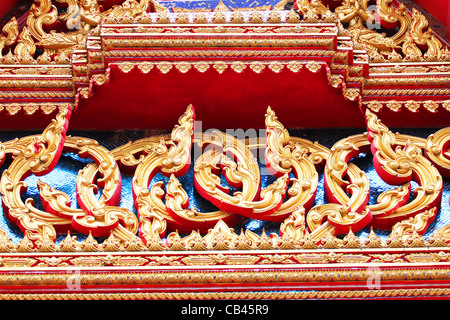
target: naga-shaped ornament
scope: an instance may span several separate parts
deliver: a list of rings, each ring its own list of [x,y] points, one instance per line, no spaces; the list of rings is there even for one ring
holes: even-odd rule
[[[266,114],[266,148],[265,155],[266,165],[270,172],[276,177],[292,172],[296,178],[290,178],[291,185],[288,191],[288,200],[282,203],[278,210],[266,219],[272,221],[283,221],[296,210],[302,208],[306,211],[310,209],[314,201],[318,185],[318,174],[316,170],[315,163],[310,159],[311,151],[300,143],[289,144],[291,139],[289,133],[278,120],[273,110],[269,107]],[[318,165],[323,161],[320,158],[315,160]]]
[[[136,210],[138,211],[140,227],[140,235],[145,244],[156,236],[163,236],[167,229],[167,220],[172,221],[177,224],[170,216],[164,206],[158,205],[157,198],[162,199],[164,193],[160,184],[156,185],[149,192],[148,187],[153,177],[159,172],[165,175],[175,174],[177,176],[184,175],[189,169],[191,157],[191,148],[193,136],[195,114],[193,106],[191,104],[179,120],[179,125],[176,125],[172,131],[171,140],[167,141],[161,141],[153,147],[139,164],[136,169],[132,184]]]
[[[423,155],[420,147],[409,139],[403,146],[400,139],[396,139],[396,136],[384,125],[380,121],[371,111],[367,110],[366,115],[368,134],[368,138],[371,143],[371,149],[374,157],[373,160],[374,166],[379,176],[387,183],[393,185],[402,185],[414,181],[420,185],[414,190],[415,198],[411,201],[399,207],[392,212],[378,217],[372,221],[372,225],[376,228],[385,229],[390,229],[397,223],[412,218],[427,211],[425,222],[421,221],[417,225],[415,230],[418,234],[422,234],[426,231],[428,226],[434,219],[439,209],[442,196],[443,186],[442,178],[437,168]]]
[[[25,149],[16,156],[8,169],[4,171],[0,183],[0,192],[5,210],[8,218],[21,228],[21,229],[32,242],[40,241],[40,243],[56,240],[56,231],[54,225],[61,221],[50,214],[32,208],[32,200],[27,200],[25,204],[21,198],[20,194],[26,190],[27,186],[23,180],[30,175],[42,176],[50,172],[56,165],[62,153],[69,121],[72,111],[71,107],[67,105],[67,108],[60,108],[59,112],[55,119],[48,125],[41,135],[32,137],[27,143]]]

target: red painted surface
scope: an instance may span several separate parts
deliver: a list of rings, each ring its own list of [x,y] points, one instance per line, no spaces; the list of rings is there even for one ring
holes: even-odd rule
[[[450,40],[450,2],[447,0],[414,0],[421,6],[447,27],[447,40]]]
[[[425,9],[437,19],[440,21],[444,24],[448,23],[448,10],[450,6],[449,1],[447,0],[414,0]]]
[[[1,0],[0,7],[0,17],[4,15],[16,5],[21,0]]]
[[[228,68],[222,75],[212,68],[202,74],[193,68],[185,74],[174,69],[165,75],[155,68],[147,74],[140,73],[136,68],[128,73],[123,73],[113,66],[109,83],[102,86],[95,86],[93,94],[88,100],[81,99],[78,107],[72,115],[69,130],[82,129],[110,130],[119,129],[172,129],[189,104],[193,104],[196,111],[196,120],[202,121],[200,130],[204,131],[211,128],[222,129],[264,129],[267,106],[271,106],[282,123],[289,128],[324,128],[347,127],[365,128],[364,112],[360,110],[357,102],[345,100],[341,89],[335,89],[328,83],[325,68],[314,74],[305,68],[297,73],[291,72],[286,68],[277,74],[267,68],[258,74],[248,68],[239,73]],[[408,111],[404,107],[399,113],[383,108],[379,113],[380,118],[389,128],[419,126],[424,127],[438,127],[447,126],[450,120],[450,112],[442,109],[434,114],[422,108],[417,112]],[[7,130],[19,128],[42,129],[55,117],[56,111],[50,115],[43,115],[38,112],[30,116],[21,111],[12,117],[6,112],[0,112],[0,122],[2,129]]]
[[[448,5],[447,14],[447,20],[446,24],[447,28],[447,40],[450,41],[450,5]]]
[[[164,75],[155,68],[147,74],[142,74],[137,69],[125,74],[114,67],[111,72],[111,78],[108,84],[95,88],[95,92],[89,100],[82,100],[71,121],[71,128],[92,128],[97,129],[120,128],[158,128],[171,129],[189,104],[193,104],[196,111],[196,119],[202,122],[202,129],[215,128],[219,129],[236,128],[264,128],[264,121],[267,107],[271,106],[286,127],[364,127],[365,121],[357,102],[346,101],[340,89],[335,89],[328,84],[325,68],[314,74],[305,68],[297,73],[285,69],[276,74],[267,68],[258,74],[248,68],[241,73],[237,73],[229,68],[220,74],[212,68],[203,73],[192,69],[185,74],[174,70]]]

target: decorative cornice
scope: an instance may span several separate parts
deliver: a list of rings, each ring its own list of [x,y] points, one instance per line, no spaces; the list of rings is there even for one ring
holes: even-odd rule
[[[447,288],[436,285],[432,288],[422,286],[427,281],[448,283],[449,273],[448,267],[426,267],[422,264],[407,266],[395,263],[390,267],[378,264],[368,268],[365,264],[341,266],[319,265],[297,266],[289,264],[274,266],[258,266],[258,270],[254,272],[253,266],[240,268],[227,265],[212,268],[182,269],[176,266],[165,268],[148,269],[130,266],[100,271],[98,265],[93,264],[89,267],[62,268],[57,266],[53,271],[39,269],[39,273],[22,273],[18,270],[0,274],[0,285],[20,287],[20,292],[2,293],[0,299],[16,300],[77,300],[88,299],[92,300],[151,299],[241,299],[299,299],[318,298],[322,299],[351,298],[357,299],[372,298],[423,298],[446,297],[450,294]],[[111,293],[110,289],[119,286],[127,287],[127,292]],[[219,284],[227,284],[231,288],[218,292],[213,289]],[[167,291],[168,286],[175,288],[179,286],[185,287],[189,284],[189,290]],[[119,260],[115,257],[104,257],[103,262],[110,264]],[[392,282],[401,281],[402,289],[392,288]],[[247,290],[234,291],[233,284],[238,284]],[[329,290],[326,285],[332,281],[335,290]],[[89,259],[81,256],[79,260],[88,263]],[[128,262],[138,261],[138,258],[130,258]],[[48,261],[57,261],[58,258],[50,257]],[[46,290],[46,293],[36,293],[36,290]],[[343,289],[350,285],[352,289]],[[64,291],[59,293],[55,288]],[[167,256],[162,258],[170,260]],[[95,285],[96,291],[92,290]]]
[[[196,292],[168,293],[164,292],[150,293],[86,293],[55,294],[53,293],[41,294],[6,294],[0,295],[0,299],[5,300],[131,300],[193,300],[260,300],[267,299],[276,300],[309,299],[382,299],[391,298],[389,299],[421,298],[446,298],[449,294],[450,290],[445,288],[417,288],[415,289],[397,289],[375,290],[359,290],[307,291],[269,291],[247,292],[236,291],[234,292]]]
[[[27,292],[29,299],[158,299],[196,297],[202,299],[214,299],[229,296],[231,292],[215,293],[207,291],[218,284],[236,283],[255,293],[235,293],[236,297],[258,298],[263,294],[272,299],[297,298],[438,297],[448,296],[445,285],[450,281],[450,258],[448,225],[438,229],[427,240],[421,235],[436,212],[435,204],[430,197],[436,190],[425,184],[426,192],[415,196],[428,210],[410,213],[392,226],[392,233],[384,241],[372,231],[363,241],[351,231],[362,227],[359,217],[368,210],[354,202],[352,215],[346,208],[327,204],[310,209],[311,189],[315,187],[316,166],[324,162],[328,189],[332,190],[336,201],[347,201],[339,183],[346,171],[356,193],[364,194],[363,172],[351,164],[344,164],[352,152],[358,153],[372,143],[384,159],[391,157],[400,164],[393,167],[402,170],[406,160],[424,183],[440,174],[427,175],[429,170],[420,166],[428,160],[420,156],[419,148],[423,148],[431,161],[447,175],[448,159],[439,155],[448,141],[447,128],[425,139],[391,133],[371,112],[367,112],[369,134],[356,135],[342,140],[331,149],[301,138],[291,137],[269,107],[266,117],[267,141],[263,143],[232,142],[224,133],[218,140],[207,134],[191,136],[194,109],[189,106],[170,136],[151,137],[121,146],[109,152],[90,139],[69,136],[62,140],[66,149],[79,150],[97,161],[86,166],[78,175],[89,181],[100,171],[105,185],[103,195],[98,201],[89,197],[89,191],[80,185],[79,201],[101,208],[117,186],[117,179],[113,179],[111,157],[126,167],[137,167],[136,174],[148,175],[157,160],[164,170],[182,170],[192,137],[195,144],[210,143],[233,150],[247,166],[252,162],[245,148],[266,148],[267,159],[275,173],[293,169],[299,180],[293,180],[289,198],[277,211],[265,213],[265,218],[282,217],[279,234],[262,232],[258,235],[248,230],[236,232],[214,213],[204,214],[200,221],[205,221],[206,214],[219,221],[204,234],[193,230],[187,237],[172,231],[162,240],[164,221],[170,224],[182,221],[189,225],[195,225],[195,210],[191,211],[189,219],[180,212],[176,220],[164,211],[172,207],[168,201],[160,207],[157,201],[161,196],[153,186],[149,193],[136,189],[140,226],[139,236],[133,235],[135,222],[127,218],[120,208],[107,207],[112,216],[107,219],[93,211],[89,220],[84,221],[84,209],[69,209],[63,193],[40,181],[39,187],[46,212],[40,212],[28,204],[27,210],[15,197],[10,180],[16,181],[21,171],[32,165],[36,173],[48,171],[55,163],[51,158],[59,156],[54,147],[62,137],[68,109],[60,109],[58,118],[40,135],[5,142],[0,149],[0,155],[14,155],[14,160],[0,182],[0,190],[9,213],[25,231],[23,240],[13,243],[5,230],[0,231],[0,286],[8,287],[10,293],[1,295],[0,299],[22,299]],[[387,202],[380,196],[378,205],[368,205],[373,219],[394,217],[407,209],[409,204],[403,202],[403,191],[394,189],[387,192]],[[89,236],[81,242],[69,233],[59,244],[53,242],[51,229],[54,224],[61,226],[70,224],[81,232],[89,232]],[[244,167],[233,165],[233,160],[229,159],[222,164],[231,182],[234,174],[246,180]],[[91,236],[98,226],[110,230],[110,236],[102,242]],[[328,217],[318,227],[310,225],[319,223],[304,217],[307,210],[309,218],[315,211]],[[33,152],[36,142],[41,145],[39,150],[47,162],[36,165]],[[261,291],[261,282],[268,288],[302,289],[302,294],[295,295],[292,291]],[[111,286],[127,286],[127,295],[108,293]],[[432,290],[417,286],[417,282],[426,283],[437,281],[443,285]],[[167,195],[175,199],[183,192],[179,185],[172,190],[169,183]],[[206,158],[195,164],[198,175],[213,159]],[[340,289],[316,293],[331,281]],[[400,281],[405,289],[399,290],[384,287]],[[124,217],[121,224],[111,224],[115,216]],[[159,292],[168,285],[177,289],[173,292]],[[347,229],[345,237],[339,238],[334,235]],[[258,201],[243,203],[258,208]],[[46,289],[46,294],[36,294],[37,289]],[[95,285],[94,293],[83,290]],[[145,180],[135,179],[137,186]],[[184,291],[187,283],[192,292]],[[352,284],[352,290],[347,289],[348,282]],[[391,150],[393,145],[404,147]],[[211,175],[205,171],[200,177]]]
[[[406,109],[411,112],[417,112],[424,109],[428,111],[433,113],[438,112],[441,108],[447,111],[450,111],[450,100],[439,101],[431,100],[405,100],[407,101],[399,100],[390,100],[392,98],[387,98],[388,100],[379,100],[375,101],[363,102],[363,105],[369,109],[374,112],[378,112],[385,108],[395,112],[399,112],[403,109]]]
[[[189,73],[189,65],[211,59],[227,59],[227,63],[265,64],[277,61],[283,64],[285,58],[301,63],[306,60],[326,64],[329,71],[327,76],[333,86],[342,88],[344,98],[372,106],[382,103],[386,96],[398,96],[405,100],[417,101],[417,95],[427,95],[427,101],[433,101],[425,109],[432,112],[441,111],[433,106],[449,99],[445,88],[450,84],[448,69],[449,52],[430,31],[424,31],[428,23],[418,11],[409,12],[401,5],[395,8],[389,0],[378,0],[377,5],[380,16],[372,18],[366,0],[346,1],[332,12],[317,1],[311,2],[305,0],[295,1],[295,10],[285,10],[282,2],[271,10],[212,11],[171,12],[155,1],[144,0],[136,1],[134,6],[117,6],[101,14],[95,7],[87,8],[92,19],[84,18],[72,29],[58,33],[46,33],[43,26],[50,21],[58,20],[62,23],[69,23],[72,15],[76,18],[77,10],[71,9],[58,17],[54,14],[60,3],[47,0],[33,4],[25,29],[20,31],[14,18],[2,29],[6,47],[21,43],[15,50],[2,57],[0,68],[0,85],[6,92],[0,91],[0,103],[24,106],[30,103],[49,103],[43,99],[65,98],[64,102],[76,106],[81,98],[89,98],[93,93],[92,86],[107,84],[105,76],[114,64],[138,63],[150,65],[163,61],[174,64],[181,59],[187,64],[180,71]],[[378,26],[388,27],[394,23],[401,24],[401,31],[390,37],[380,32]],[[45,51],[35,59],[32,53],[38,43]],[[418,53],[418,46],[430,49],[423,55]],[[24,88],[19,93],[11,94],[11,88]],[[368,29],[367,22],[373,23],[373,29]],[[357,15],[357,1],[362,11]],[[72,6],[80,8],[81,4],[75,2]],[[416,85],[422,85],[421,91],[417,91]],[[29,88],[41,88],[38,92]],[[403,109],[415,111],[414,107]],[[160,72],[169,72],[166,67]],[[232,68],[238,72],[243,68]]]

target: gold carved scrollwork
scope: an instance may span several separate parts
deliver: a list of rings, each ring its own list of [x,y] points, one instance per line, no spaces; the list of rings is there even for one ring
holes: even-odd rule
[[[442,175],[446,177],[450,177],[450,160],[446,152],[450,145],[450,128],[444,128],[431,135],[427,138],[426,143],[425,153],[428,159],[434,164]]]
[[[105,148],[99,146],[97,142],[91,139],[72,137],[66,137],[65,151],[78,152],[81,157],[90,157],[95,161],[88,165],[79,173],[77,181],[77,199],[81,209],[72,209],[67,195],[50,187],[46,184],[40,181],[38,185],[41,192],[43,202],[46,209],[59,215],[71,219],[72,226],[77,230],[86,234],[90,233],[95,236],[108,236],[112,229],[116,237],[122,240],[130,240],[137,231],[138,226],[138,222],[135,216],[131,211],[117,207],[120,200],[120,194],[121,180],[119,168],[112,153],[108,152]],[[94,195],[97,191],[98,187],[102,188],[102,195],[98,201]],[[92,184],[96,179],[97,185]],[[99,174],[101,178],[95,178]]]
[[[376,5],[374,9],[368,8],[368,0],[345,0],[342,5],[336,8],[335,12],[341,22],[345,24],[348,31],[357,45],[361,46],[368,52],[372,62],[399,62],[403,60],[412,62],[423,61],[438,61],[441,59],[449,59],[448,50],[443,48],[442,44],[436,37],[431,29],[424,31],[428,26],[428,22],[422,14],[414,8],[411,16],[402,3],[395,8],[392,4],[393,0],[377,0]],[[395,33],[390,36],[381,31],[382,27],[389,29],[397,28]],[[419,49],[424,46],[427,47],[425,54]]]
[[[422,14],[414,9],[411,15],[402,3],[395,8],[391,0],[377,0],[374,6],[369,6],[368,0],[346,0],[332,12],[319,0],[298,0],[294,3],[298,13],[291,10],[285,19],[289,22],[327,22],[344,24],[347,34],[351,35],[356,45],[366,49],[373,62],[382,62],[387,61],[398,62],[402,60],[409,61],[436,61],[450,59],[450,55],[438,39],[428,27],[428,22]],[[38,60],[43,63],[52,61],[50,57],[55,54],[70,57],[67,48],[85,48],[88,34],[99,35],[97,26],[103,21],[107,23],[123,23],[142,22],[149,23],[153,20],[147,15],[149,11],[158,12],[157,23],[170,23],[166,8],[154,0],[126,0],[101,13],[97,0],[54,0],[35,0],[31,7],[23,39],[27,38],[28,53],[34,45],[44,48],[44,53]],[[277,23],[282,21],[277,11],[285,4],[281,1],[266,18],[259,11],[269,9],[247,10],[251,12],[247,22],[239,10],[232,12],[231,23]],[[17,21],[13,18],[3,29],[0,44],[1,49],[16,42],[19,35]],[[227,8],[219,3],[211,20],[214,23],[225,23],[225,18],[222,8]],[[57,21],[66,22],[67,30],[63,32],[46,32],[46,26],[56,23]],[[190,23],[190,18],[183,12],[179,12],[175,19],[175,23]],[[194,18],[193,22],[209,23],[202,12],[197,12],[199,16]],[[395,34],[389,36],[380,31],[381,27],[390,29],[397,27]],[[63,4],[68,7],[58,16],[57,5]],[[419,48],[425,46],[427,50],[423,55]],[[14,63],[17,59],[11,58],[6,60]]]
[[[14,54],[10,51],[3,59],[3,63],[12,64],[23,64],[38,63],[45,64],[70,60],[72,48],[85,49],[88,34],[96,34],[95,28],[100,24],[102,20],[106,21],[111,18],[126,20],[131,23],[137,16],[145,14],[149,10],[150,2],[154,10],[161,11],[162,6],[155,2],[148,0],[126,0],[120,5],[116,5],[104,12],[101,11],[97,0],[54,0],[34,0],[25,26],[20,34],[16,18],[12,18],[2,29],[3,33],[0,37],[0,49],[11,46],[17,42]],[[47,33],[47,26],[53,25],[58,22],[65,22],[67,30],[57,32],[53,30]],[[43,48],[44,52],[36,60],[34,56],[36,47]],[[58,15],[58,4],[65,4],[60,8],[66,8]]]
[[[194,124],[194,110],[192,106],[189,106],[185,114],[180,118],[179,123],[172,132],[171,141],[166,142],[162,140],[158,143],[153,145],[141,163],[137,166],[135,176],[133,180],[133,193],[137,211],[139,212],[140,230],[141,237],[146,241],[150,241],[155,237],[163,236],[166,232],[167,224],[166,219],[176,224],[175,220],[170,218],[161,199],[165,194],[160,184],[155,184],[151,190],[148,190],[148,186],[153,176],[160,170],[163,174],[169,175],[174,173],[178,175],[183,174],[189,167],[191,154],[190,154]]]
[[[315,207],[308,214],[308,225],[314,237],[322,238],[329,232],[335,234],[348,233],[350,230],[357,231],[364,227],[370,222],[372,215],[370,210],[365,208],[369,199],[369,181],[364,172],[352,164],[347,165],[348,160],[359,153],[361,147],[367,145],[365,136],[361,135],[347,138],[339,142],[332,148],[325,167],[325,194],[327,198],[331,203]],[[349,176],[349,181],[342,180],[345,174]],[[350,192],[351,197],[348,197],[347,192]]]

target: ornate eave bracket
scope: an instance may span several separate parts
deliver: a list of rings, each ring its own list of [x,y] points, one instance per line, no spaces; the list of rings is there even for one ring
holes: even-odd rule
[[[40,134],[0,143],[0,161],[10,157],[13,161],[0,180],[0,191],[8,216],[24,230],[24,238],[18,242],[11,241],[7,231],[0,228],[0,285],[5,290],[0,299],[89,299],[246,298],[282,298],[448,297],[450,242],[449,224],[442,226],[426,239],[422,236],[436,216],[442,199],[442,178],[450,175],[449,159],[443,154],[449,143],[449,128],[440,130],[426,139],[393,133],[370,111],[366,111],[367,132],[341,139],[330,150],[316,142],[290,136],[271,108],[267,109],[265,120],[267,133],[265,142],[239,140],[221,132],[210,133],[194,132],[195,110],[189,106],[169,136],[148,137],[108,150],[89,138],[65,136],[72,109],[59,109],[58,117]],[[42,182],[38,183],[45,212],[35,208],[29,200],[23,202],[19,194],[25,186],[23,179],[29,174],[44,175],[54,168],[64,150],[94,159],[79,171],[77,182],[79,208],[69,207],[68,195]],[[174,175],[183,175],[189,165],[192,144],[214,146],[219,148],[208,148],[195,160],[193,180],[200,194],[221,207],[218,212],[201,213],[186,206],[186,193]],[[348,160],[361,152],[372,152],[374,167],[383,180],[402,187],[385,191],[372,206],[367,203],[369,188],[367,175]],[[134,172],[132,187],[139,220],[128,210],[115,206],[118,202],[116,190],[120,190],[119,165]],[[235,217],[240,215],[280,222],[278,232],[257,234],[249,230],[234,231]],[[263,148],[267,167],[278,180],[259,191],[260,177],[251,148]],[[312,206],[318,184],[318,168],[323,168],[327,198],[327,204]],[[242,191],[229,196],[214,176],[221,169],[231,184],[242,183]],[[376,235],[373,228],[364,240],[353,233],[369,225],[392,230],[386,240]],[[148,182],[159,169],[171,177],[165,191],[158,182],[148,189]],[[56,231],[73,230],[89,235],[82,242],[69,232],[60,242],[55,242]],[[419,183],[411,203],[409,183],[412,179]],[[103,189],[100,199],[91,195],[101,184]],[[285,182],[289,171],[294,174],[287,192]],[[179,234],[178,227],[191,228],[186,234]],[[227,289],[216,292],[217,284],[228,285]],[[278,195],[288,192],[289,196],[283,203]],[[116,293],[120,286],[126,287],[126,293]],[[433,289],[427,288],[426,283],[434,283]],[[397,284],[402,284],[402,290],[394,288]]]

